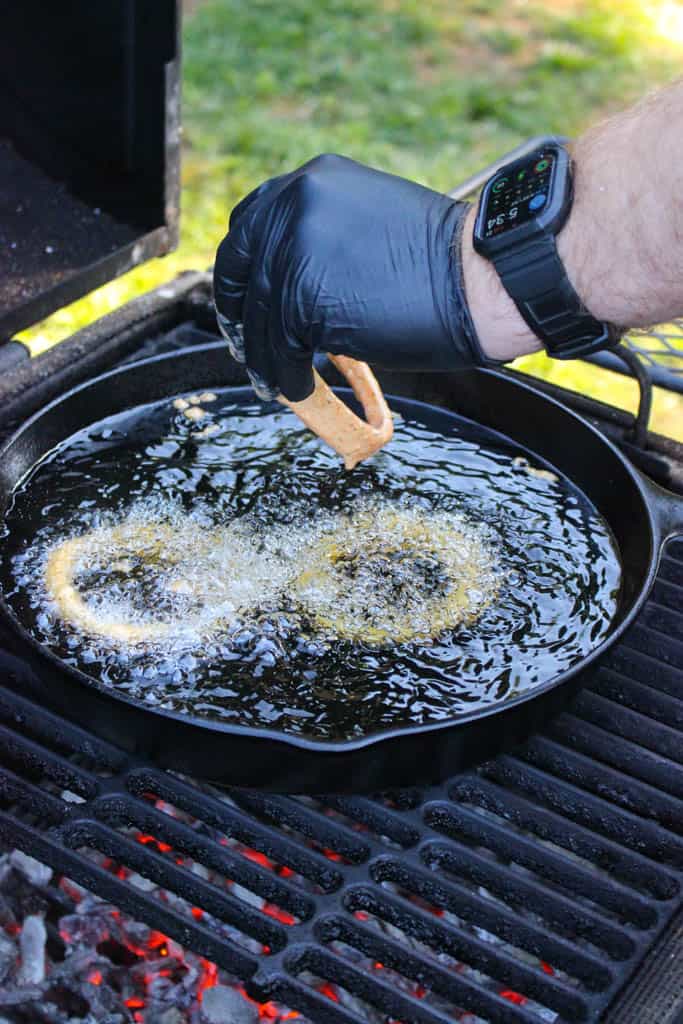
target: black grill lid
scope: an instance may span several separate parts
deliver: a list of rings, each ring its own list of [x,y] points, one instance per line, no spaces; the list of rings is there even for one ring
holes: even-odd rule
[[[167,253],[177,242],[179,176],[179,60],[177,0],[126,0],[65,0],[55,5],[39,0],[12,1],[3,6],[0,40],[0,341],[150,257]]]

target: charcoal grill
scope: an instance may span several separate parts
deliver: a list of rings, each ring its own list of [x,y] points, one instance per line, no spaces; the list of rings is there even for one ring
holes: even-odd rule
[[[478,1019],[501,1024],[683,1023],[683,540],[673,540],[666,550],[651,598],[631,631],[590,674],[573,705],[519,748],[432,788],[368,796],[284,797],[243,790],[220,791],[118,749],[48,710],[43,697],[50,680],[33,676],[11,637],[0,635],[0,845],[25,851],[242,980],[251,998],[278,1001],[316,1024],[364,1024],[369,1020],[430,1024]],[[105,226],[77,261],[56,266],[37,233],[35,273],[28,281],[25,264],[14,264],[14,290],[0,287],[0,439],[62,391],[123,362],[217,339],[208,276],[191,272],[97,322],[33,361],[11,334],[128,266],[172,246],[177,224],[177,61],[175,4],[159,1],[155,44],[142,3],[91,5],[91,16],[107,19],[109,48],[78,70],[81,79],[57,83],[49,60],[38,79],[26,74],[34,1],[8,14],[0,47],[0,109],[10,129],[7,194],[32,179],[49,210],[57,197],[70,196],[61,224],[67,244],[105,210]],[[675,342],[683,325],[673,325],[652,339],[632,339],[617,368],[637,374],[642,394],[638,417],[538,382],[594,422],[657,482],[683,495],[683,446],[646,432],[651,382],[680,391]],[[57,109],[88,117],[98,101],[113,125],[109,152],[84,154],[72,139],[37,132]],[[448,391],[437,376],[386,373],[380,379],[387,392],[448,406]],[[98,62],[104,72],[123,54],[127,75],[98,83]],[[133,883],[133,871],[177,898],[165,900]],[[142,191],[116,189],[122,175],[145,182]],[[32,1020],[18,1007],[1,1011],[9,1020]],[[0,215],[0,233],[17,226]],[[54,22],[55,39],[63,40],[64,25]],[[62,889],[49,897],[68,904]],[[87,109],[73,113],[80,96]]]
[[[591,676],[572,707],[517,750],[430,789],[366,798],[330,796],[314,800],[233,790],[226,795],[110,746],[48,711],[37,699],[46,680],[30,680],[21,663],[6,664],[0,692],[0,837],[7,846],[19,847],[244,980],[249,994],[260,1001],[277,1000],[319,1024],[361,1024],[379,1007],[387,1020],[443,1024],[465,1010],[491,1022],[539,1022],[539,1006],[560,1021],[640,1024],[645,1018],[672,1024],[683,1015],[683,894],[683,539],[669,543],[652,596],[633,629]],[[3,433],[67,385],[128,359],[205,342],[215,334],[208,278],[190,274],[110,315],[38,359],[18,365],[2,383]],[[633,417],[564,393],[663,484],[683,492],[683,450],[673,442],[650,435],[644,452],[632,446]],[[212,925],[150,895],[92,858],[93,850],[146,877],[204,911]],[[176,863],[179,854],[202,864],[284,910],[276,919]],[[387,373],[380,383],[394,393],[448,404],[437,377]],[[261,853],[260,863],[223,843],[227,837]],[[354,1010],[329,998],[330,986],[354,996]],[[256,955],[241,944],[234,930],[269,949]],[[155,836],[161,845],[135,842],[134,830]],[[157,807],[159,800],[182,813],[177,819]],[[285,876],[272,869],[272,863],[288,867]]]

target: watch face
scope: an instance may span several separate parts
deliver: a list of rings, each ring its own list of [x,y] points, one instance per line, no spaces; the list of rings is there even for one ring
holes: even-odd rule
[[[493,180],[487,191],[488,198],[482,221],[482,233],[484,238],[493,238],[535,218],[545,209],[550,199],[552,176],[556,155],[553,150],[547,149],[536,152],[525,161],[514,165],[514,169],[506,168]]]

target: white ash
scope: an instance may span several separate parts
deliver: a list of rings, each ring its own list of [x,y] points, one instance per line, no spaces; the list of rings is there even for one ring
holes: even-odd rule
[[[247,1024],[257,1024],[259,1017],[258,1008],[244,999],[238,991],[225,986],[217,986],[207,990],[203,998],[201,1014],[202,1024]]]
[[[128,878],[129,883],[142,892],[150,892],[156,889],[157,887],[156,883],[137,873],[133,872]]]
[[[0,892],[6,880],[13,870],[13,866],[10,860],[10,855],[4,853],[0,858]]]
[[[56,917],[45,911],[45,920],[57,924],[65,944],[62,963],[48,957],[48,974],[41,986],[20,989],[17,982],[20,934],[8,936],[16,951],[14,960],[5,946],[6,980],[0,982],[0,992],[8,991],[12,1006],[27,1006],[34,1017],[16,1016],[18,1024],[133,1024],[135,1017],[124,1001],[144,996],[144,1007],[137,1016],[147,1024],[214,1024],[206,1013],[223,1012],[217,1020],[257,1022],[260,1009],[238,991],[239,980],[214,967],[207,977],[207,962],[141,923],[132,921],[70,880],[58,879],[47,887],[34,887],[41,898],[59,882],[59,890],[74,899],[74,906]],[[412,938],[406,933],[368,914],[359,914],[365,926],[378,930],[402,946],[498,994],[503,983]],[[480,1017],[462,1012],[386,966],[377,975],[394,988],[425,1000],[425,1007],[467,1024],[483,1024]],[[266,868],[269,859],[172,806],[157,799],[156,810],[182,822],[187,827]],[[184,868],[252,907],[272,913],[263,896],[184,856],[180,860]],[[30,885],[26,873],[7,858],[0,857],[0,929],[13,922],[14,892],[20,882],[25,892]],[[418,898],[418,905],[439,914],[443,922],[475,935],[535,968],[540,961],[443,908],[431,908]],[[258,941],[196,908],[203,927],[259,955],[263,949]],[[338,1003],[370,1024],[384,1024],[386,1016],[337,987]],[[154,900],[189,918],[198,916],[183,898],[144,880],[143,885]],[[342,943],[332,943],[335,952],[369,973],[378,968],[361,953]],[[535,1020],[554,1024],[557,1015],[529,999],[524,1002],[524,1010]],[[45,993],[55,987],[81,1003],[56,1006],[45,1001]],[[289,884],[315,895],[315,884],[288,870]],[[235,801],[208,785],[200,787],[224,804],[235,807]],[[498,903],[492,892],[467,883],[479,897]],[[39,906],[27,906],[17,920],[20,925],[24,915],[43,913]],[[393,884],[384,882],[382,888],[408,899]],[[225,1007],[232,998],[239,1010],[228,1017]],[[124,878],[136,885],[141,877],[126,870]],[[126,835],[146,843],[150,841],[131,830]],[[92,857],[101,867],[106,862],[104,856],[93,853]],[[319,988],[323,979],[300,977]],[[437,879],[443,870],[434,862],[430,867]],[[15,1024],[12,1009],[3,1012]],[[179,855],[169,850],[164,856],[174,859]],[[270,869],[277,873],[280,867],[270,861]],[[327,813],[324,805],[316,806],[320,813]],[[296,1024],[308,1024],[301,1015]],[[564,981],[564,976],[555,969],[556,976]],[[203,1001],[197,997],[204,988]]]
[[[40,886],[44,886],[48,884],[52,877],[52,869],[19,850],[15,850],[10,853],[8,860],[11,865],[21,871],[23,875],[36,885]]]
[[[259,910],[263,908],[265,901],[262,897],[237,883],[235,883],[232,888],[232,892],[234,896],[251,906]]]
[[[17,950],[15,942],[13,941],[0,930],[0,986],[5,979],[16,964],[17,956]]]
[[[27,1004],[40,998],[42,994],[42,989],[35,986],[22,986],[4,989],[0,991],[0,1007],[6,1008],[11,1007],[22,1007]]]
[[[38,861],[16,852],[0,856],[0,1024],[155,1024],[207,1024],[203,1006],[208,995],[208,1007],[226,1005],[232,992],[235,1010],[230,1017],[217,1017],[222,1022],[258,1022],[260,1009],[239,991],[243,982],[188,951],[142,922],[135,922],[70,879],[52,877],[52,872]],[[168,904],[191,920],[191,904],[126,870],[126,881],[141,885],[161,904]],[[203,926],[242,944],[256,953],[262,953],[262,945],[204,913]],[[185,866],[207,881],[225,886],[227,880],[186,857]],[[185,817],[159,800],[156,807],[175,817]],[[102,855],[92,853],[101,867],[111,863]],[[281,1017],[271,1015],[272,1003],[268,1012],[273,1024],[279,1024]],[[217,996],[209,996],[213,986],[224,990]],[[311,1024],[301,1015],[296,1024]]]
[[[45,967],[47,934],[43,917],[38,915],[31,915],[25,918],[20,935],[21,966],[17,978],[19,984],[28,986],[40,984],[45,978]]]
[[[85,799],[81,796],[68,790],[63,790],[61,794],[61,798],[66,802],[71,803],[84,803]]]
[[[153,1010],[146,1014],[145,1020],[145,1024],[185,1024],[186,1018],[177,1007],[172,1006],[158,1011]]]

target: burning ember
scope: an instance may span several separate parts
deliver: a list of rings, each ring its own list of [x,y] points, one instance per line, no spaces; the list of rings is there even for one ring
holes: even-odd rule
[[[155,929],[133,919],[65,877],[53,877],[50,869],[18,851],[0,857],[0,1024],[205,1024],[312,1023],[298,1010],[272,1000],[260,1002],[251,997],[243,979],[234,976]],[[271,946],[253,937],[253,910],[284,929],[295,929],[300,919],[288,908],[271,901],[277,891],[285,904],[293,900],[291,887],[312,903],[321,889],[317,883],[231,836],[220,834],[149,792],[141,797],[155,811],[164,840],[146,831],[122,825],[119,830],[131,863],[146,871],[144,858],[149,854],[183,868],[206,886],[229,895],[251,913],[252,929],[241,931],[239,915],[231,925],[125,865],[93,850],[82,851],[101,869],[179,915],[261,958],[272,956]],[[430,947],[379,916],[363,901],[347,905],[350,920],[373,942],[383,937],[438,964],[439,968],[474,981],[540,1021],[555,1024],[557,1014],[442,951]],[[356,970],[376,978],[398,995],[421,1000],[457,1024],[487,1024],[482,1018],[452,1004],[391,965],[334,936],[325,943],[330,953]],[[199,828],[245,866],[236,871],[253,889],[192,858],[166,841],[174,835],[162,829],[159,812],[191,829]],[[327,1002],[341,1006],[368,1024],[412,1024],[408,1015],[393,1018],[329,979],[304,971],[296,979]],[[473,929],[479,940],[504,947],[500,938],[460,921],[453,910],[430,903],[426,896],[408,892],[388,880],[378,887],[444,923]],[[316,839],[301,835],[299,839],[334,866],[348,862],[346,856]],[[527,955],[526,961],[541,974],[560,976],[550,964]],[[254,891],[264,888],[264,871],[273,881],[267,883],[270,900]],[[323,814],[342,822],[342,813],[321,807]],[[364,832],[368,826],[352,823],[354,830]],[[480,887],[479,894],[494,898]]]
[[[273,1002],[259,1003],[249,997],[241,982],[205,959],[186,950],[165,935],[131,919],[67,878],[53,878],[50,869],[18,851],[0,857],[0,1024],[77,1024],[255,1024],[262,1020],[275,1024],[296,1019],[307,1024],[301,1014]],[[164,847],[151,836],[139,835],[138,842]],[[119,877],[136,880],[126,868],[114,868]],[[191,908],[192,916],[198,919],[204,915],[200,908]]]

